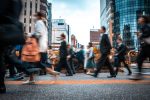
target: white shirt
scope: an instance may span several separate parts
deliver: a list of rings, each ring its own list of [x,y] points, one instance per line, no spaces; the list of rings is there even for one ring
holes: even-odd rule
[[[36,20],[35,27],[35,34],[40,36],[39,41],[39,48],[40,52],[47,52],[48,48],[48,33],[47,28],[44,23],[43,20],[38,20],[37,22]]]

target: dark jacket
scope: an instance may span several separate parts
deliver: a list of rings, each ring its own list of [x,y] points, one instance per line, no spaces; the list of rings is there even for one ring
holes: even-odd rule
[[[125,56],[127,51],[127,47],[123,44],[122,44],[117,48],[117,52],[118,56],[117,54],[118,59],[123,60],[125,60]]]
[[[84,53],[84,50],[83,49],[81,50],[77,53],[77,58],[80,62],[81,61],[85,59]]]
[[[74,53],[72,48],[71,48],[69,49],[68,50],[68,55],[72,56],[71,57],[70,59],[74,58]]]
[[[141,29],[142,34],[140,38],[142,39],[145,38],[150,37],[150,25],[146,24],[142,26]]]
[[[20,14],[22,9],[22,4],[21,0],[1,0],[0,7],[0,22],[2,23],[8,20],[3,20],[3,16],[11,16],[12,18],[19,19]]]
[[[109,54],[111,49],[111,46],[110,41],[107,34],[103,34],[102,38],[100,42],[100,52],[103,54]]]
[[[62,40],[61,45],[59,49],[60,51],[59,50],[60,59],[66,59],[68,54],[67,49],[67,45],[66,41],[63,41]]]
[[[146,42],[145,39],[149,39],[150,37],[150,25],[148,24],[144,24],[146,25],[142,25],[141,30],[140,28],[142,35],[140,36],[141,46],[145,46],[150,44]]]

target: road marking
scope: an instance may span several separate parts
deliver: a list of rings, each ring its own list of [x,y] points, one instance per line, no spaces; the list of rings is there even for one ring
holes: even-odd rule
[[[142,80],[138,81],[128,80],[117,80],[113,79],[115,80],[54,80],[56,81],[52,80],[41,80],[36,82],[35,84],[44,85],[54,84],[59,85],[69,85],[74,84],[72,85],[79,84],[88,84],[86,85],[95,84],[150,84],[150,80]],[[6,84],[13,85],[21,85],[23,81],[6,81]]]

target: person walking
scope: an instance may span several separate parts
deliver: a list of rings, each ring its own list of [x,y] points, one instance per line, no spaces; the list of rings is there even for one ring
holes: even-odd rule
[[[137,32],[137,35],[140,41],[141,47],[137,58],[137,62],[138,70],[136,74],[132,74],[134,75],[130,77],[130,79],[135,80],[139,80],[143,78],[142,75],[142,65],[144,61],[146,58],[150,58],[150,26],[148,17],[144,16],[141,16],[138,20],[139,25],[141,26],[140,31],[141,32]]]
[[[85,54],[84,47],[82,44],[78,53],[78,61],[79,65],[78,68],[79,68],[81,67],[79,66],[84,67]]]
[[[106,33],[106,29],[103,25],[100,30],[100,34],[101,32],[100,37],[100,48],[101,56],[97,64],[97,68],[93,75],[91,76],[97,77],[103,66],[105,65],[109,68],[110,74],[111,75],[107,77],[110,78],[116,77],[115,73],[111,64],[109,60],[109,57],[108,57],[110,53],[111,47],[110,41],[107,34]]]
[[[50,74],[55,76],[55,77],[59,75],[60,73],[53,70],[50,63],[47,62],[48,58],[47,52],[48,50],[48,32],[46,26],[46,24],[44,22],[44,18],[45,18],[43,13],[39,12],[38,12],[34,15],[35,17],[35,31],[32,35],[31,33],[31,38],[29,38],[29,39],[26,45],[27,45],[25,49],[24,47],[24,52],[21,54],[25,55],[23,54],[26,53],[28,57],[29,55],[31,56],[38,53],[40,54],[40,60],[37,66],[38,67],[45,70]],[[30,79],[23,83],[26,84],[31,84],[29,83],[33,84],[35,83],[34,78],[33,76],[35,75],[31,74],[30,77]],[[37,39],[37,43],[36,44],[35,39]],[[30,63],[30,61],[34,62],[31,60],[29,60]],[[33,44],[32,42],[33,40]]]
[[[92,73],[91,74],[92,68],[93,70],[95,66],[94,61],[94,55],[92,43],[89,43],[87,52],[86,53],[87,58],[86,67],[86,71],[87,69],[86,73],[87,75],[91,75]]]
[[[128,71],[128,75],[131,75],[132,74],[131,70],[128,65],[129,64],[126,64],[125,60],[125,56],[127,51],[127,47],[122,43],[122,39],[120,38],[118,38],[117,41],[118,45],[117,52],[115,55],[116,58],[117,56],[117,60],[116,73],[117,76],[119,68],[121,65],[121,63],[123,63],[125,67]]]
[[[68,60],[68,65],[69,65],[73,74],[77,73],[75,71],[75,70],[73,62],[74,54],[74,53],[72,48],[69,43],[67,47],[68,52],[68,56],[66,57],[68,57],[67,62]]]
[[[16,33],[22,34],[23,31],[20,31],[23,28],[19,27],[23,25],[19,22],[19,17],[21,13],[22,8],[22,4],[21,0],[1,0],[0,7],[0,34],[1,32],[0,37],[0,47],[1,45],[0,52],[0,94],[5,93],[6,93],[6,87],[4,82],[5,72],[5,52],[7,48],[8,45],[12,45],[13,43],[17,45],[18,44],[20,43],[16,40],[11,40],[11,38],[14,38],[17,36],[16,34],[18,34]],[[14,34],[12,34],[11,33],[11,32],[13,33],[13,31],[16,36],[15,36],[13,37],[12,37]],[[7,41],[6,39],[4,40],[5,37],[7,37],[9,40]],[[19,37],[16,39],[21,38],[22,40],[22,37]],[[8,36],[6,36],[6,35],[10,35]],[[13,25],[13,29],[12,27]],[[19,30],[19,32],[17,31]],[[4,34],[6,33],[8,34]],[[8,33],[10,33],[11,34],[9,34]],[[6,41],[6,45],[5,43]],[[15,24],[16,23],[18,24]],[[9,44],[8,42],[9,41]]]
[[[67,71],[66,77],[67,76],[73,76],[73,74],[71,70],[70,65],[69,67],[67,61],[68,57],[67,46],[66,39],[65,41],[66,37],[65,34],[62,33],[60,37],[61,41],[62,41],[59,49],[59,55],[60,57],[59,62],[56,68],[56,71],[60,72],[62,69],[62,67],[65,67]]]

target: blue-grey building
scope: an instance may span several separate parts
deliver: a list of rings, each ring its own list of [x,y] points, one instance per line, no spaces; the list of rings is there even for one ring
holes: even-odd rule
[[[52,35],[52,4],[50,3],[48,3],[48,39],[49,43],[48,41],[49,45],[51,45]]]
[[[112,22],[113,40],[113,45],[115,48],[116,44],[116,39],[118,36],[118,35],[122,37],[123,38],[123,42],[130,48],[128,49],[135,49],[137,50],[139,46],[137,36],[135,34],[139,29],[139,27],[137,21],[139,17],[139,16],[143,15],[150,16],[150,0],[100,0],[100,10],[101,14],[100,17],[101,21],[101,25],[105,25],[107,29],[108,34],[110,30],[110,21]]]
[[[115,34],[120,34],[120,35],[123,39],[125,44],[131,49],[138,49],[138,40],[136,34],[135,36],[135,32],[137,32],[139,28],[138,25],[137,21],[139,17],[139,16],[144,15],[150,16],[150,0],[114,0],[114,6],[115,10],[114,15],[114,30],[113,30]]]

